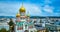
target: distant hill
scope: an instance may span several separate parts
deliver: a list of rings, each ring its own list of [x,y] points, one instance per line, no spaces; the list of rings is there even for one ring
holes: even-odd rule
[[[32,16],[29,18],[48,18],[46,17],[51,18],[60,18],[60,16]]]
[[[14,18],[16,17],[10,16],[0,16],[0,18]]]
[[[30,18],[47,18],[45,17],[54,18],[60,18],[60,16],[30,16]],[[0,16],[0,18],[15,18],[17,17],[11,16]]]

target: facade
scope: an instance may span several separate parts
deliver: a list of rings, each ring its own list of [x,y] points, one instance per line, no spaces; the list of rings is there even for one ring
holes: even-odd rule
[[[37,32],[46,32],[46,30],[44,29],[40,29],[42,30],[38,30]]]
[[[49,32],[57,32],[57,27],[53,25],[46,25],[46,29],[47,28]]]
[[[47,29],[49,32],[60,32],[60,20],[59,20],[60,18],[58,18],[56,17],[56,18],[55,17],[53,18],[52,17],[50,18],[48,17],[47,19],[46,17],[40,17],[41,18],[33,17],[33,18],[32,17],[29,17],[27,15],[25,15],[26,16],[25,19],[24,18],[23,19],[20,19],[21,18],[21,14],[19,12],[18,15],[19,15],[19,17],[17,17],[17,15],[16,15],[16,21],[13,19],[14,20],[14,24],[16,22],[16,25],[15,28],[14,28],[16,32],[25,32],[27,31],[30,32],[30,31],[34,31],[35,32],[35,31],[38,31],[37,27],[34,26],[38,26],[39,29],[39,31],[44,31],[45,29],[43,27],[47,28]],[[2,19],[0,19],[0,30],[1,28],[6,28],[7,30],[9,30],[9,25],[6,23],[10,21],[9,19],[7,20],[3,18]],[[31,28],[31,26],[33,26],[33,28]],[[30,20],[28,21],[28,19]],[[55,21],[54,19],[56,19]],[[21,27],[23,27],[22,29]],[[40,29],[39,27],[41,27]],[[41,28],[43,28],[42,30]],[[33,23],[31,24],[31,23]],[[46,23],[44,24],[44,23]],[[29,14],[29,13],[28,13]],[[52,19],[52,20],[51,20]],[[33,24],[33,25],[32,25]],[[39,25],[40,25],[40,26]],[[30,27],[30,28],[29,28]]]
[[[34,32],[34,30],[35,30],[33,21],[30,20],[30,16],[29,11],[27,15],[25,13],[26,11],[24,7],[23,8],[23,3],[22,6],[19,10],[19,11],[16,16],[16,24],[15,29],[16,27],[15,31],[18,32],[23,32],[27,31],[30,32]]]
[[[6,23],[0,23],[0,31],[3,27],[4,28],[7,30],[9,30],[9,25]]]
[[[0,20],[0,31],[2,28],[6,28],[4,29],[9,30],[9,25],[6,23],[10,21],[7,21],[10,19],[2,18]]]

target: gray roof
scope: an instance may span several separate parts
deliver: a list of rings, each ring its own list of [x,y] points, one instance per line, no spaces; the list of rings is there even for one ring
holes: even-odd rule
[[[34,27],[38,30],[44,30],[46,28],[44,27]]]

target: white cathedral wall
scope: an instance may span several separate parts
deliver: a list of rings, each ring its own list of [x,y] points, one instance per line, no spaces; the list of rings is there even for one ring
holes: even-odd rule
[[[15,32],[24,32],[24,30],[17,30],[18,26],[15,26]]]

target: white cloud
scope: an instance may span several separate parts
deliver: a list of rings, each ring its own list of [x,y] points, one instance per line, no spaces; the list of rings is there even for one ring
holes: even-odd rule
[[[1,8],[0,12],[3,11],[5,13],[0,14],[1,15],[16,15],[16,14],[19,10],[20,6],[21,8],[21,3],[19,4],[15,3],[17,4],[13,3],[15,4],[9,3],[11,4],[7,3],[0,3],[1,4],[0,7],[1,5],[0,10]],[[26,11],[30,11],[31,16],[32,15],[36,15],[41,13],[41,8],[38,6],[34,4],[26,3],[24,3],[24,7],[26,8]]]
[[[30,13],[35,14],[39,14],[43,11],[41,11],[41,7],[37,6],[33,4],[25,4],[26,10],[26,11],[30,11]]]
[[[46,4],[43,8],[44,11],[49,13],[53,13],[53,9],[55,9],[51,6],[47,5]]]
[[[45,4],[49,4],[53,2],[50,0],[45,0],[44,2]]]
[[[43,15],[42,16],[50,15],[54,15],[56,14],[52,14],[54,13],[53,9],[54,9],[52,6],[46,5],[42,8],[42,7],[38,5],[38,6],[34,4],[28,3],[24,3],[24,8],[25,6],[27,13],[29,10],[30,14],[30,15],[35,16],[39,16]],[[1,11],[0,15],[3,16],[3,15],[6,16],[4,15],[11,16],[15,16],[17,12],[18,12],[20,7],[21,7],[21,3],[18,4],[16,3],[11,4],[13,3],[8,4],[10,3],[0,3],[0,13]],[[58,12],[56,15],[59,15]],[[44,12],[42,10],[43,8]],[[45,12],[46,12],[46,13],[45,14]],[[47,13],[48,13],[48,14],[47,15]]]
[[[18,4],[6,3],[0,3],[0,12],[2,12],[0,15],[11,15],[11,16],[16,14],[18,10]]]
[[[24,6],[26,8],[26,12],[28,12],[29,11],[31,15],[35,15],[35,16],[38,15],[43,12],[41,11],[41,6],[38,6],[34,4],[31,4],[31,3],[24,3]],[[20,5],[21,5],[21,4]],[[20,6],[21,7],[21,6]]]

